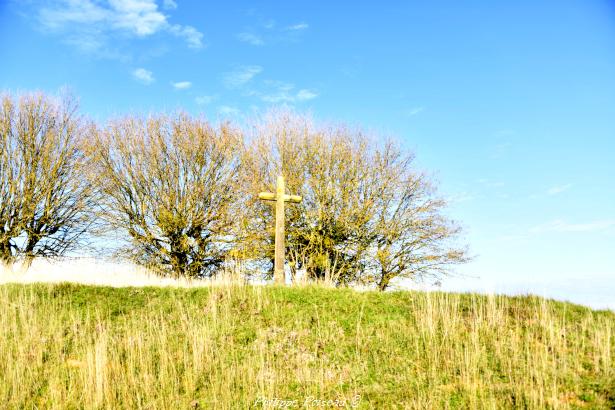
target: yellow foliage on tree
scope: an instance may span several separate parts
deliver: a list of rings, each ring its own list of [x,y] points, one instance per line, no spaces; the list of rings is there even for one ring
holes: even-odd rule
[[[394,278],[421,278],[445,274],[451,266],[467,260],[465,249],[455,246],[460,229],[441,214],[446,202],[438,198],[428,178],[414,169],[412,155],[405,152],[392,142],[377,143],[360,130],[338,125],[323,126],[315,124],[309,117],[284,111],[272,113],[256,121],[242,169],[246,193],[271,189],[278,174],[285,175],[288,190],[303,195],[303,201],[286,210],[286,254],[293,277],[298,270],[304,270],[310,279],[330,281],[339,285],[358,283],[374,284],[381,290],[386,289]],[[256,201],[246,209],[246,219],[251,222],[249,242],[264,262],[270,260],[272,253],[272,208]]]
[[[21,258],[29,262],[35,257],[57,257],[83,244],[84,235],[91,226],[94,200],[92,188],[83,177],[86,160],[80,147],[82,139],[88,134],[89,126],[76,114],[77,104],[70,96],[55,98],[38,93],[23,95],[17,98],[7,94],[0,96],[0,260],[7,264]]]
[[[110,229],[125,233],[128,239],[121,250],[135,261],[165,274],[176,276],[200,277],[212,275],[223,263],[235,241],[236,231],[235,215],[240,202],[236,187],[242,146],[241,134],[227,123],[215,128],[205,121],[182,114],[174,116],[159,115],[147,118],[132,116],[112,121],[98,133],[88,148],[92,163],[90,178],[100,191],[102,198],[100,217]]]

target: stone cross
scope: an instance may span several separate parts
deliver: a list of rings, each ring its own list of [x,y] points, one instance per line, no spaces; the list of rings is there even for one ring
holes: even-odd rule
[[[275,214],[275,251],[274,274],[274,280],[276,284],[285,284],[285,271],[284,267],[285,263],[285,221],[284,202],[300,203],[303,197],[296,195],[285,195],[285,182],[282,176],[277,177],[276,193],[266,192],[261,192],[258,196],[260,200],[272,201],[276,201]]]

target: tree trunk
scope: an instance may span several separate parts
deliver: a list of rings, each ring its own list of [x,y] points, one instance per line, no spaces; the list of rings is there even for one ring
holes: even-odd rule
[[[377,286],[379,291],[385,291],[386,289],[389,285],[392,277],[390,274],[382,272],[381,275],[380,281],[379,281]]]
[[[10,241],[4,241],[0,242],[0,262],[1,262],[8,265],[8,264],[12,264],[14,261],[14,257],[12,253],[11,248]]]

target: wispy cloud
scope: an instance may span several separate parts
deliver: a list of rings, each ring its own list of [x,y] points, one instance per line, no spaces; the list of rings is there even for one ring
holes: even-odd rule
[[[256,75],[260,74],[263,70],[262,66],[255,65],[246,66],[240,67],[235,70],[225,73],[223,77],[223,83],[229,88],[239,88],[243,86],[252,80]]]
[[[226,105],[218,106],[218,110],[219,114],[227,116],[240,114],[240,110],[238,108]]]
[[[424,111],[424,107],[420,106],[418,107],[414,107],[410,109],[406,112],[407,116],[414,116]]]
[[[251,94],[258,97],[264,102],[275,104],[278,103],[290,103],[307,101],[318,97],[318,93],[312,90],[303,88],[296,91],[294,84],[278,81],[267,80],[263,82],[264,86],[268,89],[265,91],[252,91]]]
[[[203,48],[202,34],[193,27],[170,23],[167,15],[163,14],[154,0],[111,0],[104,2],[89,0],[55,0],[38,10],[38,19],[42,28],[50,32],[58,33],[64,36],[66,41],[87,52],[98,51],[109,45],[111,38],[128,37],[144,38],[160,32],[166,32],[184,40],[190,48]],[[171,9],[177,6],[176,2],[167,0],[162,5],[167,9]]]
[[[300,23],[299,23],[292,25],[286,27],[286,30],[296,31],[300,30],[304,30],[310,27],[309,26],[307,23],[303,22],[302,22]]]
[[[615,220],[611,219],[594,221],[583,223],[569,223],[559,219],[530,228],[529,232],[535,234],[551,232],[557,232],[561,233],[568,232],[594,232],[603,231],[615,227]]]
[[[172,34],[185,40],[189,48],[198,49],[203,47],[203,34],[198,31],[198,30],[191,26],[182,26],[177,24],[175,25],[171,25],[167,28]]]
[[[572,186],[572,184],[567,184],[563,185],[560,185],[549,188],[546,192],[549,195],[556,195],[565,191],[569,190]]]
[[[300,89],[296,95],[296,99],[299,101],[304,101],[313,99],[317,97],[318,97],[318,93],[315,92],[307,89]]]
[[[173,0],[163,0],[163,8],[168,10],[175,9],[178,7],[176,2]]]
[[[182,90],[190,88],[192,85],[193,84],[189,81],[182,81],[178,82],[173,82],[172,85],[175,89],[180,90]]]
[[[302,36],[302,32],[309,28],[309,24],[305,22],[299,22],[295,24],[279,24],[274,20],[261,15],[253,10],[247,12],[253,23],[246,26],[235,35],[238,40],[254,46],[261,46],[275,44],[282,42],[297,42]]]
[[[212,103],[216,98],[216,96],[210,95],[202,95],[204,96],[199,96],[195,97],[195,103],[199,105],[207,105]]]
[[[148,85],[154,82],[155,80],[152,72],[143,68],[136,68],[132,73],[133,77],[138,81],[146,85]]]
[[[247,32],[243,32],[238,34],[237,35],[237,39],[243,42],[256,46],[261,46],[265,44],[262,38],[259,36],[252,33]]]

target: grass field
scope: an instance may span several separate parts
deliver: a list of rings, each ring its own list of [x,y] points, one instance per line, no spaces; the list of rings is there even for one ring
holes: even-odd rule
[[[117,288],[62,284],[0,285],[0,407],[12,409],[131,408],[153,409],[278,407],[295,408],[521,408],[615,408],[615,314],[533,297],[482,296],[466,294],[406,292],[378,293],[316,287],[288,288],[253,286],[223,286],[193,289],[161,288]]]

